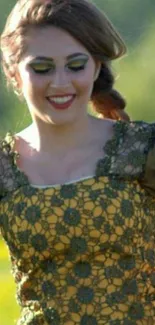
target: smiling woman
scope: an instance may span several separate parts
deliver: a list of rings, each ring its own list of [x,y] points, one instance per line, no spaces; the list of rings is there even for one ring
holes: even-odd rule
[[[62,2],[56,2],[56,6],[50,1],[32,1],[30,6],[29,1],[18,1],[8,20],[8,22],[2,35],[1,42],[3,53],[3,66],[8,79],[8,82],[12,84],[16,90],[20,91],[21,90],[16,77],[16,67],[21,59],[27,47],[27,37],[32,28],[38,31],[38,27],[53,26],[60,28],[71,35],[71,36],[82,44],[92,56],[94,60],[102,63],[99,75],[97,79],[92,93],[91,100],[94,104],[94,108],[105,116],[115,118],[127,118],[127,115],[122,111],[125,106],[125,101],[116,91],[112,90],[114,79],[111,72],[110,65],[110,61],[115,59],[121,56],[125,53],[126,49],[125,45],[119,35],[108,20],[106,16],[102,13],[92,4],[87,1],[74,2],[74,5],[68,1]],[[55,45],[57,39],[55,34],[54,42],[50,42]],[[96,29],[92,28],[95,23]],[[79,19],[78,12],[80,15],[81,19]],[[48,43],[49,38],[45,39]]]
[[[32,118],[32,124],[26,129],[15,135],[8,134],[0,143],[0,226],[2,234],[9,248],[13,273],[17,286],[17,297],[22,309],[19,325],[155,325],[155,258],[154,254],[155,246],[154,236],[155,186],[154,168],[155,164],[155,125],[142,122],[131,122],[124,111],[125,103],[122,97],[113,89],[114,79],[112,74],[111,61],[122,56],[126,50],[123,41],[106,16],[87,0],[19,0],[8,18],[1,38],[2,62],[7,79],[26,101]],[[96,111],[101,114],[99,118],[89,115],[87,109],[90,101]]]

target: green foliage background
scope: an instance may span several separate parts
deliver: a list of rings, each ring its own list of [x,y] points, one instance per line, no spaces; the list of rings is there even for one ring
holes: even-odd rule
[[[154,57],[155,49],[155,23],[154,19],[155,11],[155,0],[94,0],[98,6],[104,10],[117,28],[126,42],[128,49],[128,54],[122,59],[113,64],[113,69],[116,76],[116,87],[125,97],[127,101],[127,111],[130,115],[132,119],[143,120],[151,122],[155,120],[155,111],[154,107],[155,95],[155,61]],[[0,118],[1,124],[0,131],[0,135],[4,135],[9,130],[16,132],[28,125],[30,122],[30,117],[25,105],[17,100],[16,96],[12,92],[8,92],[5,85],[5,81],[1,73],[0,76]],[[19,314],[19,309],[14,298],[15,294],[15,286],[10,273],[10,266],[8,260],[8,252],[2,241],[0,241],[0,324],[5,325],[13,325]],[[0,32],[2,31],[6,18],[16,1],[14,0],[1,0],[0,5]]]

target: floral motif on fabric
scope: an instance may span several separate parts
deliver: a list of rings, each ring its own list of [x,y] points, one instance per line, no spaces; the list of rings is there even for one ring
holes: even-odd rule
[[[109,141],[104,149],[106,154],[105,158],[98,163],[96,171],[96,176],[67,185],[61,185],[43,189],[30,186],[26,177],[17,170],[14,154],[9,143],[3,141],[3,148],[1,166],[8,159],[9,173],[8,180],[13,179],[13,183],[7,182],[7,169],[2,179],[2,196],[0,206],[0,226],[2,234],[9,248],[12,265],[12,270],[17,286],[17,299],[22,308],[22,313],[18,325],[144,325],[155,325],[155,319],[155,214],[155,198],[147,193],[140,183],[140,178],[143,177],[148,149],[153,147],[153,139],[154,126],[140,123],[128,125],[127,123],[119,122],[115,125],[115,136]]]

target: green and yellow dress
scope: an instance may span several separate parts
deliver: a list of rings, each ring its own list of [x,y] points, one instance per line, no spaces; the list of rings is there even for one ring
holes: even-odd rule
[[[155,148],[155,124],[149,124],[141,122],[129,123],[118,121],[114,126],[114,136],[106,145],[104,149],[104,158],[98,162],[94,176],[67,184],[35,188],[29,182],[27,178],[16,166],[16,156],[12,148],[12,139],[5,139],[1,144],[0,177],[1,198],[0,209],[0,225],[2,234],[9,248],[12,265],[12,270],[17,286],[17,298],[21,308],[21,317],[17,325],[155,325]]]

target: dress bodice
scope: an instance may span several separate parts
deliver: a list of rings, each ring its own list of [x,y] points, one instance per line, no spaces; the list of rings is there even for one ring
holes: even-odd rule
[[[22,325],[138,325],[155,325],[155,205],[154,186],[152,180],[152,166],[155,138],[155,126],[140,122],[134,123],[116,122],[113,139],[107,143],[104,149],[106,157],[98,162],[94,176],[67,184],[37,188],[31,186],[27,178],[16,166],[16,155],[12,150],[12,138],[2,142],[1,179],[0,225],[2,234],[9,248],[12,265],[12,270],[17,286],[17,299],[22,308],[21,318],[17,324]]]

